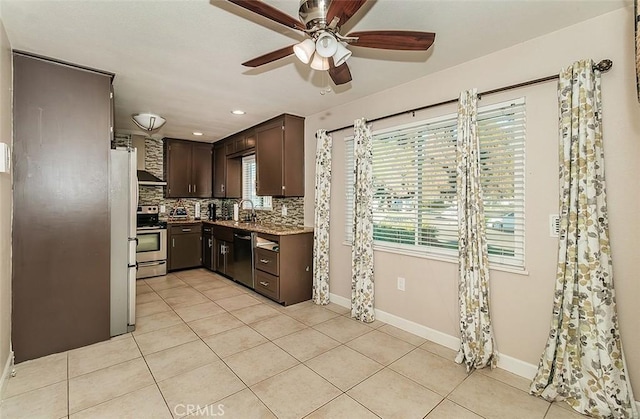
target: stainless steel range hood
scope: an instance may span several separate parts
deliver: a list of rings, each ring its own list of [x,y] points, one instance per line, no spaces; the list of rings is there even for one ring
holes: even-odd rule
[[[132,145],[137,151],[137,176],[139,185],[150,186],[166,186],[167,182],[162,180],[146,170],[146,153],[145,140],[144,136],[136,135],[132,135]]]
[[[163,186],[167,185],[167,182],[160,179],[149,172],[142,170],[137,170],[138,183],[139,185],[156,186]]]

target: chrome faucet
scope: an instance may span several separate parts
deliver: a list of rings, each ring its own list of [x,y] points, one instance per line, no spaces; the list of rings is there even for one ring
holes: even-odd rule
[[[252,222],[256,222],[257,220],[257,216],[255,211],[255,207],[253,201],[250,199],[241,199],[238,205],[240,209],[244,209],[242,205],[245,201],[250,203],[251,205],[251,220]]]

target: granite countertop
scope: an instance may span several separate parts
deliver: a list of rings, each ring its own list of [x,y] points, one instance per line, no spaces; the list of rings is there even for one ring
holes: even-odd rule
[[[166,220],[169,225],[174,225],[201,222],[205,224],[225,226],[225,227],[236,228],[261,233],[276,235],[289,235],[313,232],[313,227],[279,225],[281,224],[264,223],[256,222],[258,223],[235,222],[231,220],[226,221],[222,220],[213,221],[205,220],[185,219],[187,220]]]

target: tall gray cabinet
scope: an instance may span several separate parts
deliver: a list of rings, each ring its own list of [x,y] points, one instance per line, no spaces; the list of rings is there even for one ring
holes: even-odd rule
[[[12,344],[17,362],[67,350],[108,339],[110,334],[110,225],[109,202],[109,161],[111,118],[110,88],[113,75],[60,63],[17,52],[13,55],[14,71],[14,206],[12,243],[13,259]]]

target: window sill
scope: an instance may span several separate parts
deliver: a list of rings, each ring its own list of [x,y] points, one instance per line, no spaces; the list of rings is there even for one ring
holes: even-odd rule
[[[377,245],[375,243],[373,247],[374,251],[395,254],[424,259],[433,260],[455,264],[457,265],[458,261],[457,258],[442,255],[426,254],[422,252],[418,252],[400,249]],[[490,262],[489,267],[490,270],[510,273],[518,275],[529,276],[529,272],[525,268],[521,268],[502,265],[498,265],[496,266]],[[341,243],[345,246],[351,247],[351,243],[344,241]]]

